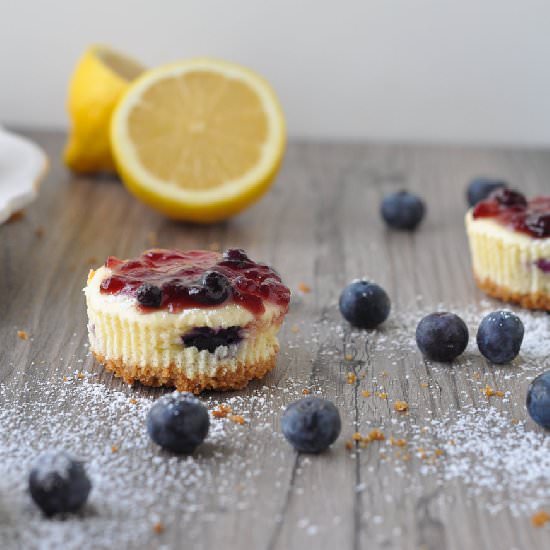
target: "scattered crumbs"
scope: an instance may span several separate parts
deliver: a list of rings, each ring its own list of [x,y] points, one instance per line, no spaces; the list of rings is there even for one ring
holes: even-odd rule
[[[359,432],[355,432],[352,436],[352,439],[355,441],[361,441],[362,439],[362,437],[360,433]]]
[[[303,293],[307,293],[306,294],[311,292],[311,287],[305,283],[304,282],[300,282],[298,285],[298,290]]]
[[[155,522],[153,525],[153,529],[154,533],[159,534],[163,533],[165,529],[165,527],[163,523],[161,522]]]
[[[422,382],[421,384],[420,382],[420,387],[423,388],[428,388],[429,386],[430,385],[426,382]]]
[[[353,355],[349,353],[347,353],[344,355],[344,359],[347,361],[352,361],[353,359]]]
[[[6,223],[10,223],[18,221],[24,218],[25,214],[24,210],[19,210],[17,211],[12,213],[8,219]]]
[[[531,522],[534,527],[543,527],[546,523],[550,522],[550,515],[548,512],[544,511],[540,511],[535,513],[534,513],[531,518]]]
[[[379,398],[382,399],[387,400],[388,398],[388,394],[385,392],[378,391],[375,395]]]
[[[352,372],[348,372],[346,375],[346,380],[348,384],[354,384],[357,380],[357,376]]]
[[[504,392],[500,390],[494,390],[491,386],[487,385],[486,385],[482,392],[488,397],[496,396],[497,397],[502,397],[504,396]]]
[[[229,420],[235,423],[240,425],[244,425],[245,424],[245,420],[243,416],[239,415],[231,415],[227,418],[229,418]]]
[[[227,404],[223,403],[221,403],[218,407],[218,408],[213,410],[212,412],[212,416],[216,418],[226,418],[231,412],[232,414],[232,407]]]
[[[401,438],[397,438],[397,439],[392,436],[391,436],[389,441],[390,445],[400,447],[404,447],[407,445],[407,441],[406,440]]]
[[[118,446],[113,444],[111,447],[111,452],[115,453],[118,452],[119,448]]]
[[[374,429],[369,433],[368,437],[370,441],[381,441],[385,440],[385,436],[383,432],[378,429]]]
[[[368,390],[363,390],[361,393],[362,396],[366,398],[370,396],[371,396],[371,392]]]
[[[29,338],[29,336],[27,332],[23,330],[18,330],[17,333],[17,337],[22,340],[28,340]]]
[[[312,392],[307,388],[303,388],[302,390],[302,394],[304,395],[308,395]]]
[[[129,401],[129,403],[134,405],[138,403],[137,399],[133,398],[130,398]]]
[[[400,400],[396,400],[393,406],[393,407],[395,411],[400,412],[404,412],[408,411],[409,407],[408,403],[404,401]]]

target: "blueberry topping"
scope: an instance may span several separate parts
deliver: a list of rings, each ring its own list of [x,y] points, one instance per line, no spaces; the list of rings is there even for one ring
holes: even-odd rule
[[[196,327],[181,337],[185,347],[196,347],[199,351],[206,350],[212,353],[220,346],[229,346],[237,344],[242,340],[242,329],[238,325],[226,328]]]
[[[550,371],[546,371],[535,378],[531,383],[527,392],[526,404],[528,412],[534,421],[545,428],[550,429]]]
[[[162,300],[162,292],[160,288],[154,285],[148,283],[144,283],[137,289],[136,296],[137,300],[140,305],[153,308],[157,308],[160,307]]]
[[[534,235],[539,238],[544,238],[550,236],[550,213],[537,213],[528,215],[525,220],[525,224],[528,230]]]
[[[381,206],[381,215],[389,227],[401,230],[414,230],[423,219],[425,211],[425,205],[421,198],[407,191],[398,191],[400,192],[390,194],[384,197]]]
[[[57,514],[77,512],[86,502],[91,488],[91,484],[82,463],[76,460],[65,451],[50,451],[39,456],[31,470],[29,478],[29,490],[32,498],[35,502],[48,517]]]
[[[458,316],[452,313],[444,312],[436,312],[428,315],[421,320],[418,325],[416,331],[416,340],[418,347],[424,356],[435,361],[446,362],[450,362],[463,353],[468,343],[469,335],[468,328],[462,319]]]
[[[226,276],[217,271],[206,271],[201,280],[201,284],[197,286],[193,286],[189,287],[189,296],[201,303],[208,305],[217,305],[226,301],[230,295],[231,287],[230,283]]]
[[[497,311],[491,313],[484,317],[479,326],[477,334],[477,341],[478,347],[483,356],[495,364],[503,364],[511,361],[518,355],[523,340],[524,332],[524,327],[522,321],[514,314],[508,311]]]
[[[241,261],[239,262],[250,261],[246,253],[243,249],[231,248],[224,251],[223,256],[224,260]]]
[[[173,392],[158,399],[152,406],[149,411],[146,422],[149,435],[153,441],[164,449],[179,454],[191,454],[203,441],[208,434],[209,426],[209,418],[208,411],[200,401],[190,393]]]
[[[507,183],[501,180],[496,180],[483,177],[472,180],[467,189],[467,198],[469,206],[473,207],[479,202],[486,199],[491,193],[497,189],[507,187]]]
[[[525,208],[527,205],[527,201],[524,195],[517,191],[511,189],[505,188],[499,188],[491,193],[489,197],[490,198],[495,200],[501,205],[508,207]]]
[[[351,324],[359,328],[374,328],[386,320],[389,314],[391,306],[389,297],[385,291],[378,285],[365,280],[359,280],[351,283],[342,291],[339,301],[339,306],[342,316]]]
[[[325,399],[314,397],[308,397],[290,404],[286,409],[281,419],[281,425],[283,434],[296,450],[306,453],[319,453],[325,450],[337,439],[341,429],[341,421],[339,411],[333,403]]]

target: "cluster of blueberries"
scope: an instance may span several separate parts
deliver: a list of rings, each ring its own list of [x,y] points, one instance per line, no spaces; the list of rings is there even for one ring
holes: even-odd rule
[[[426,358],[440,362],[451,362],[465,351],[469,338],[469,332],[465,323],[458,315],[447,312],[436,312],[423,317],[416,327],[416,341],[419,349]],[[511,362],[519,353],[524,335],[524,327],[521,319],[510,311],[501,310],[490,313],[482,319],[477,332],[477,345],[482,355],[494,364],[505,364]],[[372,329],[384,322],[389,316],[391,304],[387,293],[377,284],[364,280],[356,280],[349,284],[341,293],[339,305],[343,317],[352,325],[359,328]],[[527,409],[533,419],[542,426],[550,429],[550,371],[546,371],[533,380],[527,392]]]

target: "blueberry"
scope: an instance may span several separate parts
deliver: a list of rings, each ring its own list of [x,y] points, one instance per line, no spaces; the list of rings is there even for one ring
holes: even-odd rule
[[[137,301],[142,305],[148,307],[156,308],[160,307],[162,300],[162,292],[160,288],[154,285],[147,283],[143,283],[137,290],[136,295]]]
[[[217,305],[222,303],[228,299],[231,290],[231,286],[229,281],[225,275],[217,271],[206,271],[201,280],[201,284],[197,286],[193,286],[189,288],[189,296],[201,303],[208,305]]]
[[[494,191],[490,194],[489,198],[496,200],[500,204],[507,207],[525,208],[527,205],[527,201],[524,195],[517,191],[511,189],[505,188],[501,188]]]
[[[535,213],[527,216],[525,220],[525,224],[527,228],[532,234],[538,238],[543,238],[550,237],[550,213]]]
[[[522,321],[515,315],[508,311],[497,311],[491,313],[484,317],[479,326],[477,334],[477,341],[478,347],[483,356],[495,364],[503,364],[512,361],[518,354],[523,340],[524,332],[524,327]]]
[[[203,441],[208,434],[209,426],[209,418],[208,411],[197,398],[190,393],[173,392],[160,398],[154,403],[149,411],[146,422],[148,432],[152,440],[166,450],[180,454],[191,454]]]
[[[31,470],[29,478],[29,490],[32,498],[47,516],[63,513],[75,513],[85,504],[91,489],[91,484],[82,463],[76,460],[65,451],[50,451],[39,456]]]
[[[320,453],[330,446],[339,436],[341,429],[341,421],[338,409],[332,402],[318,397],[308,397],[290,404],[283,414],[281,421],[282,432],[286,438],[298,451],[306,453]]]
[[[469,206],[473,207],[479,202],[486,199],[491,193],[497,189],[507,187],[507,183],[503,181],[484,177],[479,177],[472,180],[467,189],[467,198]]]
[[[531,383],[527,392],[526,404],[528,412],[534,421],[545,428],[550,429],[550,371],[546,371],[535,378]]]
[[[414,230],[423,219],[425,211],[425,205],[421,198],[407,191],[398,191],[400,192],[390,194],[384,197],[381,206],[381,214],[387,225],[395,229],[404,230]]]
[[[416,340],[418,347],[424,356],[435,361],[446,362],[450,362],[463,353],[468,343],[469,335],[468,328],[462,319],[458,316],[452,313],[444,312],[437,312],[425,316],[419,323],[416,330]]]
[[[212,353],[220,346],[229,346],[237,344],[242,340],[242,330],[240,326],[233,326],[226,328],[195,327],[181,337],[185,347],[196,347],[199,351],[206,350]]]
[[[385,291],[379,286],[366,280],[358,280],[351,283],[342,291],[339,301],[339,307],[342,315],[351,325],[361,328],[374,328],[386,320],[389,314],[391,306],[389,297]]]
[[[224,251],[223,256],[224,260],[243,261],[248,261],[249,259],[246,253],[243,249],[231,248]]]

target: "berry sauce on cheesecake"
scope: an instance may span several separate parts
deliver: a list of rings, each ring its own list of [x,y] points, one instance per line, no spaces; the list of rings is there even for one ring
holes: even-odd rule
[[[104,264],[112,273],[101,282],[100,293],[115,295],[121,294],[135,297],[140,311],[144,313],[161,310],[173,313],[192,308],[208,308],[232,303],[240,305],[256,315],[261,315],[265,310],[264,302],[270,302],[280,307],[286,313],[290,299],[290,291],[281,281],[280,276],[266,264],[254,262],[241,249],[228,249],[223,253],[199,250],[183,252],[175,250],[156,249],[145,252],[135,259],[124,261],[112,256]]]
[[[478,203],[473,211],[473,219],[491,218],[503,225],[519,232],[527,234],[536,239],[540,239],[550,237],[550,196],[539,196],[528,201],[522,193],[505,188],[500,188],[495,191],[485,200]]]

